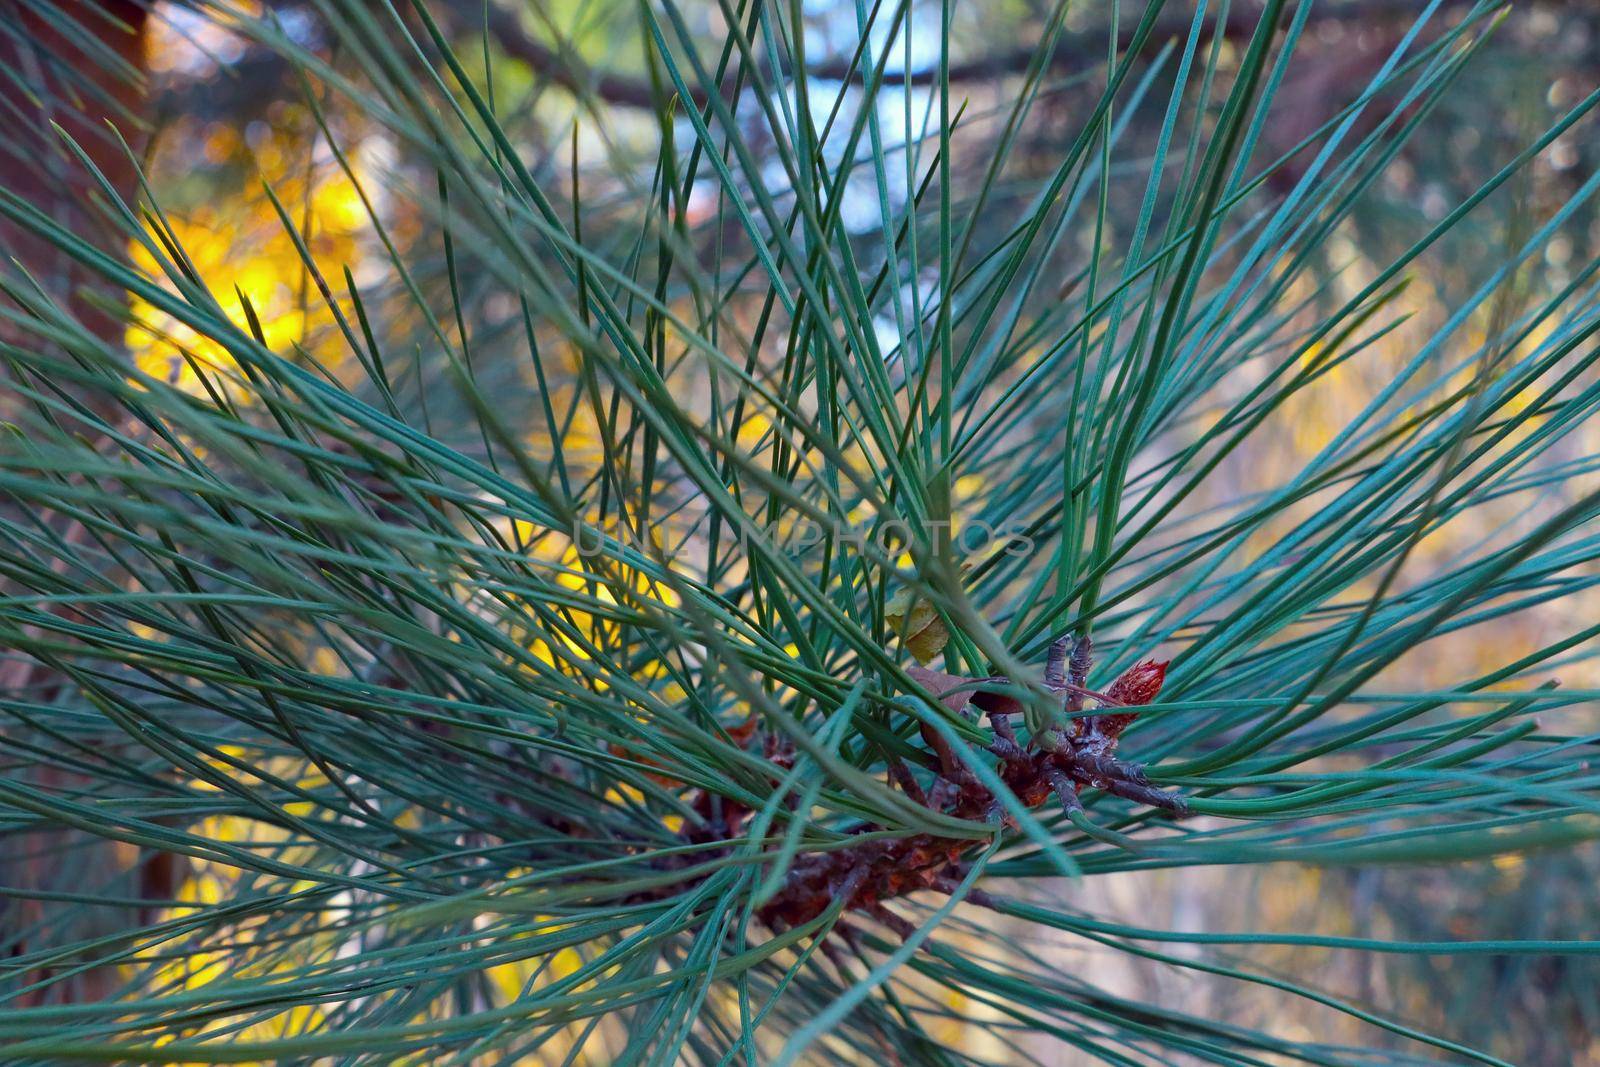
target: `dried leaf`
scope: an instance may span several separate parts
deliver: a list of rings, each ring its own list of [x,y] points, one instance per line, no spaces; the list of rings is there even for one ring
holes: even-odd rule
[[[752,711],[743,722],[726,728],[729,737],[738,744],[743,745],[752,737],[759,722],[758,715]]]
[[[972,679],[912,665],[907,670],[907,674],[926,689],[935,694],[948,709],[959,714],[968,703],[972,701],[975,692]]]
[[[949,631],[941,615],[927,600],[913,597],[910,590],[902,589],[888,602],[885,620],[900,635],[903,646],[921,663],[928,663],[940,653],[949,641]]]
[[[608,750],[613,756],[634,761],[652,767],[661,767],[660,763],[652,757],[633,750],[625,745],[616,742],[612,742],[607,745]],[[685,784],[680,780],[670,776],[652,771],[645,771],[644,775],[659,785],[667,787],[680,787]]]

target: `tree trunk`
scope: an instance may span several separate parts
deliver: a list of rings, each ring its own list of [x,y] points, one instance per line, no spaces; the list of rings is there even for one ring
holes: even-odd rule
[[[136,171],[128,152],[142,149],[147,9],[133,0],[55,0],[46,7],[23,0],[0,1],[0,187],[31,202],[69,230],[113,251],[124,244],[97,205],[105,199],[99,182],[53,127],[60,126],[80,147],[118,195],[132,203],[137,193]],[[140,909],[53,901],[54,894],[81,893],[153,900],[171,898],[180,871],[175,856],[145,853],[63,827],[40,829],[0,840],[0,957],[47,951],[123,930],[144,918]],[[11,260],[110,348],[122,347],[122,323],[95,305],[126,296],[38,237],[0,219],[0,258],[15,277]],[[72,697],[62,678],[44,666],[18,658],[0,659],[0,694],[7,700],[49,703]],[[55,981],[25,997],[25,1004],[57,1003],[104,998],[116,988],[117,968],[101,965]],[[69,771],[45,767],[30,772],[27,783],[48,793],[69,793],[80,784]],[[26,347],[40,344],[39,339],[0,319],[0,342]],[[70,960],[20,976],[22,986],[60,975],[86,961]],[[75,544],[85,531],[58,517],[50,521],[58,535]],[[10,418],[21,401],[0,388],[0,417]],[[0,731],[12,733],[16,724],[3,717]]]

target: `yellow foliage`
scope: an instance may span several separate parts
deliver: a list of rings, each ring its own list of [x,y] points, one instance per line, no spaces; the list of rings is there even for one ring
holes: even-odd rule
[[[235,328],[249,335],[249,319],[239,291],[255,310],[266,347],[281,355],[292,355],[298,345],[336,373],[346,357],[342,340],[334,332],[335,318],[266,194],[243,200],[225,199],[166,216],[171,234]],[[291,217],[318,270],[336,294],[343,291],[343,268],[356,271],[362,258],[361,236],[369,221],[356,185],[331,161],[306,157],[312,117],[302,113],[285,117],[286,128],[270,127],[250,145],[252,159]],[[203,387],[189,360],[225,379],[235,366],[223,343],[136,297],[124,341],[139,370],[198,395]],[[152,224],[147,241],[130,242],[130,257],[136,266],[165,287],[174,288],[167,276],[162,238]],[[236,132],[213,124],[193,132],[205,159],[214,160],[238,153],[241,144]],[[174,151],[193,152],[190,137],[173,136],[160,142]],[[349,317],[354,309],[341,299],[341,310]]]

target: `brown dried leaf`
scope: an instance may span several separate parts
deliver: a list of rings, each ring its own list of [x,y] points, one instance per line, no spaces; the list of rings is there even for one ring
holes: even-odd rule
[[[950,711],[959,714],[974,696],[973,679],[953,675],[919,666],[907,667],[907,673],[911,678],[937,696]]]
[[[943,619],[933,605],[924,599],[913,597],[910,591],[903,589],[893,597],[887,606],[885,621],[900,635],[903,645],[921,663],[928,663],[940,653],[949,641],[950,634]]]

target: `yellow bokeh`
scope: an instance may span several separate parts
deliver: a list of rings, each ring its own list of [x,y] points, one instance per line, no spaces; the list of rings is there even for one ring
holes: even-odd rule
[[[208,162],[244,154],[277,198],[295,231],[293,236],[259,183],[252,195],[196,204],[147,223],[146,240],[129,242],[132,263],[165,288],[176,289],[170,273],[179,268],[164,251],[169,242],[183,249],[186,264],[203,282],[237,333],[231,338],[220,329],[199,329],[135,296],[124,341],[139,370],[197,395],[202,392],[201,372],[223,389],[236,368],[225,342],[253,334],[248,301],[267,349],[289,358],[304,352],[335,373],[350,360],[317,277],[319,272],[346,318],[354,316],[343,278],[345,269],[358,272],[370,221],[359,189],[337,163],[306,148],[316,130],[309,111],[289,109],[280,126],[252,123],[248,145],[234,129],[213,124],[193,132]],[[194,149],[183,136],[162,140],[186,152]],[[314,273],[297,246],[296,236],[309,254]],[[236,401],[247,397],[244,390],[228,390]]]

